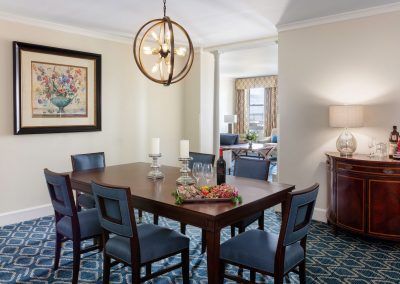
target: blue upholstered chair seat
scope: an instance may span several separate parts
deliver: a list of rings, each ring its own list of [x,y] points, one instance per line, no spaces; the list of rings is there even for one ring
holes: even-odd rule
[[[255,214],[240,221],[234,224],[235,227],[246,227],[248,226],[259,219],[262,215],[263,217],[263,212],[259,212]]]
[[[250,230],[239,235],[227,241],[221,245],[221,253],[220,255],[221,259],[250,267],[271,273],[274,273],[274,267],[275,257],[278,241],[278,236],[274,234],[259,230]],[[285,262],[285,273],[294,267],[304,259],[304,251],[299,242],[293,244],[286,247]]]
[[[83,207],[88,209],[93,208],[95,208],[95,201],[93,196],[89,194],[80,194],[77,199],[78,200],[78,204]]]
[[[101,234],[101,229],[98,217],[97,209],[90,209],[78,212],[78,216],[80,227],[81,240],[83,239]],[[73,238],[72,228],[71,217],[65,215],[57,224],[57,231],[63,235],[71,239]]]
[[[151,224],[144,224],[137,226],[138,235],[140,246],[141,263],[146,263],[184,249],[189,247],[189,238],[173,230],[155,225]],[[131,251],[129,238],[120,236],[116,236],[109,239],[106,244],[105,248],[108,255],[115,257],[131,264]]]

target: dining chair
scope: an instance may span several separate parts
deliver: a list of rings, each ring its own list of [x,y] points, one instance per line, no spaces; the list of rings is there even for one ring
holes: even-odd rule
[[[109,283],[110,273],[110,269],[113,264],[122,263],[132,267],[132,283],[137,284],[156,277],[170,271],[180,268],[182,268],[183,283],[189,284],[189,238],[182,234],[173,230],[156,225],[150,224],[144,224],[136,225],[134,210],[131,198],[131,192],[129,187],[118,187],[92,182],[92,190],[94,195],[100,222],[103,229],[103,234],[102,232],[104,247],[103,283]],[[151,264],[166,258],[177,254],[181,254],[181,262],[162,269],[152,273]],[[141,277],[141,267],[146,266],[146,273],[144,277]],[[111,258],[116,261],[111,263]]]
[[[306,284],[306,241],[314,209],[319,187],[318,183],[314,185],[306,190],[288,193],[285,203],[280,232],[279,235],[259,230],[250,230],[230,239],[221,245],[220,252],[220,279],[227,278],[242,283],[255,283],[257,272],[274,277],[274,283],[283,283],[284,276],[291,272],[299,273],[300,283]],[[250,270],[250,281],[238,276],[224,273],[226,264],[229,264]],[[298,271],[295,269],[299,267]]]
[[[53,208],[55,212],[56,241],[55,246],[55,254],[54,269],[57,270],[59,266],[60,255],[61,251],[62,243],[68,240],[72,240],[73,246],[73,270],[72,283],[77,283],[78,281],[80,262],[80,255],[84,253],[98,249],[102,250],[102,241],[97,245],[92,245],[81,249],[81,242],[88,239],[95,239],[100,237],[102,232],[98,217],[97,210],[94,208],[78,212],[74,200],[69,175],[57,174],[45,168],[44,173]]]
[[[105,168],[105,156],[104,152],[99,152],[95,153],[91,153],[71,155],[72,167],[73,171],[81,171],[101,168]],[[95,202],[93,196],[90,194],[85,193],[81,193],[77,191],[76,200],[78,211],[80,211],[82,207],[86,209],[95,208]]]
[[[209,164],[214,165],[215,159],[215,155],[213,154],[209,154],[194,152],[189,152],[189,156],[193,159],[189,162],[189,168],[191,169],[193,168],[193,164],[197,162],[200,163],[205,164]],[[204,253],[206,249],[206,232],[203,228],[202,233],[202,245],[201,252]],[[186,234],[186,224],[182,223],[180,225],[180,230],[182,234]]]
[[[104,152],[97,152],[95,153],[91,153],[71,155],[71,159],[73,171],[80,171],[93,169],[104,168],[105,166],[105,156]],[[80,212],[81,207],[86,208],[94,208],[95,204],[94,197],[90,194],[83,193],[77,192],[77,206]],[[141,223],[143,216],[143,211],[138,209],[139,221]],[[154,215],[153,220],[154,224],[158,224],[159,220],[159,215]]]
[[[234,176],[268,181],[269,172],[270,166],[270,161],[266,160],[247,158],[239,158],[235,161],[234,170]],[[241,221],[231,225],[231,237],[234,237],[235,235],[236,228],[238,228],[239,234],[244,232],[246,227],[258,220],[258,227],[260,230],[264,230],[264,211],[255,214],[242,220]]]

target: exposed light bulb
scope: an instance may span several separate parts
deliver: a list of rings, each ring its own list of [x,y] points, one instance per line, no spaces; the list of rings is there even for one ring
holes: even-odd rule
[[[149,55],[153,54],[153,52],[152,48],[148,46],[144,46],[143,48],[143,52],[145,55]]]
[[[159,69],[159,63],[157,63],[152,67],[151,72],[153,73],[157,73]]]
[[[170,43],[171,36],[171,32],[168,30],[166,33],[165,37],[168,43],[169,41]]]
[[[164,53],[168,52],[169,50],[169,45],[167,43],[163,43],[161,46]]]
[[[177,54],[179,56],[184,56],[186,55],[186,51],[187,51],[185,47],[180,47],[175,49],[175,54]]]
[[[155,31],[153,31],[151,32],[151,36],[152,36],[154,40],[158,41],[159,39],[159,38]]]

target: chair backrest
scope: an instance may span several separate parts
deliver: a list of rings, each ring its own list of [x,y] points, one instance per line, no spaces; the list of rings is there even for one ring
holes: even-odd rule
[[[223,146],[234,145],[239,144],[239,136],[238,134],[222,133],[220,135],[220,145]]]
[[[190,152],[189,155],[189,156],[193,158],[189,163],[189,168],[192,169],[193,165],[195,162],[199,162],[205,164],[209,163],[213,165],[214,165],[215,159],[215,155],[213,154],[207,154],[194,152]]]
[[[100,168],[104,168],[105,166],[105,156],[104,152],[96,152],[98,153],[93,153],[81,154],[71,155],[71,159],[73,171],[80,171],[93,169]]]
[[[240,159],[236,159],[234,167],[234,176],[249,178],[263,180],[268,180],[270,164],[269,160],[256,159],[248,158],[238,158]]]
[[[131,202],[131,195],[129,187],[117,187],[98,183],[92,182],[92,190],[98,211],[100,224],[101,224],[102,228],[111,233],[130,238],[137,238],[137,234],[135,218],[133,208]]]
[[[56,213],[66,216],[71,216],[69,217],[77,216],[77,209],[76,209],[72,191],[69,175],[59,174],[53,172],[47,169],[44,169],[44,173],[48,189],[53,207]]]
[[[310,226],[318,192],[319,188],[319,184],[316,183],[312,186],[302,191],[298,191],[294,192],[288,194],[285,215],[282,219],[282,225],[281,229],[280,238],[281,245],[286,246],[290,245],[301,240],[306,237]]]

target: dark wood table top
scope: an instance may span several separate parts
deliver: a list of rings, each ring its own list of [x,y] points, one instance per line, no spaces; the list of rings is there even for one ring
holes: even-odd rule
[[[258,203],[265,203],[265,200],[273,198],[275,195],[281,199],[282,195],[293,190],[295,186],[285,184],[266,182],[266,181],[243,178],[231,176],[227,176],[227,183],[236,186],[243,199],[242,204],[236,205],[228,202],[212,203],[193,203],[181,205],[176,205],[172,193],[176,188],[176,180],[180,175],[178,167],[162,166],[161,170],[165,175],[164,180],[152,181],[146,177],[150,169],[150,164],[146,163],[133,163],[131,164],[108,166],[103,169],[75,172],[70,173],[71,178],[74,188],[83,191],[90,192],[90,182],[93,181],[114,185],[127,186],[131,188],[132,197],[143,201],[147,200],[164,206],[179,207],[183,210],[193,211],[212,219],[221,216],[225,213],[237,210],[244,209],[243,207],[249,207]]]

